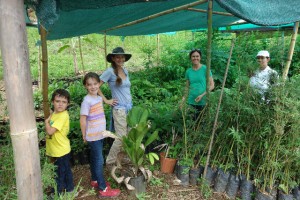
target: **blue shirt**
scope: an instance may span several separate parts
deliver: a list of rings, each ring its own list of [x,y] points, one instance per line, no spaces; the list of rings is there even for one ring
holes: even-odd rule
[[[123,109],[128,110],[131,108],[132,104],[132,98],[130,90],[131,84],[129,79],[128,72],[127,70],[123,68],[126,78],[125,80],[122,80],[122,84],[120,85],[116,85],[117,76],[116,76],[112,67],[111,67],[106,70],[103,73],[100,77],[100,81],[101,80],[106,83],[107,82],[111,90],[112,96],[113,99],[117,99],[118,103],[116,106],[113,107],[116,109]]]

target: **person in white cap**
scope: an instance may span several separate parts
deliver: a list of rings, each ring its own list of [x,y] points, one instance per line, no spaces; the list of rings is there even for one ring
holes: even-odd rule
[[[262,95],[262,99],[265,100],[265,93],[267,92],[271,85],[275,84],[277,82],[278,78],[278,74],[275,70],[271,69],[268,65],[268,63],[270,60],[270,55],[268,51],[264,50],[260,51],[259,51],[256,57],[258,62],[260,66],[254,73],[254,74],[250,79],[250,86],[256,90]]]

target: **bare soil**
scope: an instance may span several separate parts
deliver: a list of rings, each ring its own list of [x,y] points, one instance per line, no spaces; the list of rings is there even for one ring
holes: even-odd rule
[[[147,191],[145,195],[140,199],[163,200],[200,200],[205,199],[202,195],[199,189],[199,186],[193,186],[185,187],[178,185],[174,185],[173,183],[176,178],[174,174],[164,174],[159,171],[155,171],[154,174],[155,174],[153,183],[147,183]],[[90,172],[89,165],[77,165],[73,167],[74,182],[78,185],[80,181],[80,186],[78,187],[79,193],[78,197],[76,199],[90,200],[94,200],[99,199],[97,196],[96,191],[93,190],[89,184],[90,182]],[[118,185],[110,176],[107,169],[105,169],[105,176],[107,180],[111,183],[111,188],[117,188],[121,189],[121,194],[117,197],[109,199],[128,200],[138,199],[131,195],[126,188],[124,184]],[[213,193],[212,197],[208,200],[225,200],[226,198],[223,194]],[[100,199],[106,199],[105,197]]]

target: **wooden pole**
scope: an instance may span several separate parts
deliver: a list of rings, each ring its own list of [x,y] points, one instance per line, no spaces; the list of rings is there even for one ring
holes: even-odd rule
[[[207,170],[208,164],[209,166],[211,152],[212,148],[212,145],[214,141],[215,132],[217,128],[218,117],[221,103],[226,81],[229,67],[230,66],[230,62],[233,50],[235,41],[236,40],[232,39],[231,47],[228,60],[226,67],[226,68],[222,85],[221,93],[219,99],[218,105],[217,107],[215,119],[214,123],[211,137],[209,146],[207,158],[204,172],[204,176],[202,177],[206,177]]]
[[[42,75],[40,74],[42,74],[41,70],[42,72],[41,65],[41,47],[42,46],[38,45],[38,88],[41,89],[42,87],[41,88],[42,82]]]
[[[106,36],[107,36],[105,31],[104,38],[104,55],[105,53],[104,57],[106,69],[108,66],[108,64],[106,59],[107,51],[107,40]]]
[[[207,27],[208,31],[207,35],[207,56],[206,63],[207,67],[206,76],[206,84],[207,82],[206,89],[206,93],[207,91],[206,97],[208,106],[209,108],[209,96],[210,90],[209,92],[210,80],[209,82],[210,77],[211,59],[211,55],[212,33],[213,33],[212,26],[212,14],[213,4],[213,0],[209,0],[208,3],[207,20]],[[207,168],[209,160],[209,153],[207,159],[207,160],[204,172],[204,177],[206,176]],[[208,112],[209,114],[209,110],[208,108]],[[209,116],[208,117],[209,119]]]
[[[114,27],[110,28],[104,31],[107,32],[111,31],[113,30],[122,28],[136,24],[153,19],[167,14],[179,11],[184,10],[190,7],[196,6],[207,2],[209,0],[198,0],[198,1],[181,6],[167,10],[166,10],[162,12],[151,15],[147,17],[124,24]]]
[[[285,81],[289,70],[293,55],[294,51],[294,49],[297,37],[299,26],[299,21],[297,22],[295,22],[293,32],[291,39],[290,46],[289,50],[288,55],[287,61],[285,67],[283,71],[283,78]]]
[[[212,11],[213,14],[227,16],[235,16],[233,14],[224,12]],[[207,13],[208,11],[203,9],[189,8],[186,9],[188,10],[198,12]]]
[[[32,84],[30,73],[29,59],[26,28],[24,14],[24,4],[23,0],[0,0],[0,44],[2,53],[3,65],[5,88],[9,113],[10,127],[10,133],[13,147],[16,179],[16,186],[19,200],[39,200],[43,199],[40,161],[36,123],[34,114],[34,110]]]
[[[43,107],[44,117],[45,119],[49,117],[50,113],[50,110],[48,96],[48,59],[47,48],[47,44],[46,37],[47,33],[43,26],[40,26],[41,43],[42,49],[42,87],[43,103]]]
[[[157,36],[157,64],[155,65],[159,66],[160,62],[160,38],[158,33]]]
[[[82,49],[81,42],[81,38],[79,35],[78,39],[79,43],[79,48],[81,60],[82,65],[83,75],[85,75],[85,70],[83,58]]]

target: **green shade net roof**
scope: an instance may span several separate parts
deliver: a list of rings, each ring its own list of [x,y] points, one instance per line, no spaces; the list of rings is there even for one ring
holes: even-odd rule
[[[109,35],[120,35],[124,36],[150,34],[203,28],[207,28],[207,13],[198,12],[185,9],[177,9],[186,5],[190,8],[207,10],[207,2],[195,6],[194,3],[204,2],[203,1],[187,0],[151,0],[147,1],[143,0],[71,0],[25,0],[25,4],[33,7],[36,11],[38,19],[41,25],[45,27],[48,32],[47,40],[57,39],[71,37],[93,33],[105,33]],[[213,27],[219,27],[226,26],[240,19],[256,24],[267,25],[275,25],[294,22],[300,20],[300,5],[299,0],[287,0],[283,1],[279,0],[266,1],[256,0],[229,0],[227,1],[219,0],[214,1],[213,11],[230,12],[236,16],[226,16],[217,14],[213,14]],[[121,25],[136,21],[137,19],[142,21],[138,23],[131,23],[133,25],[116,28]],[[161,14],[154,18],[148,16],[158,15],[159,12]],[[168,13],[162,14],[162,12],[169,11]],[[140,20],[146,18],[148,20]]]

